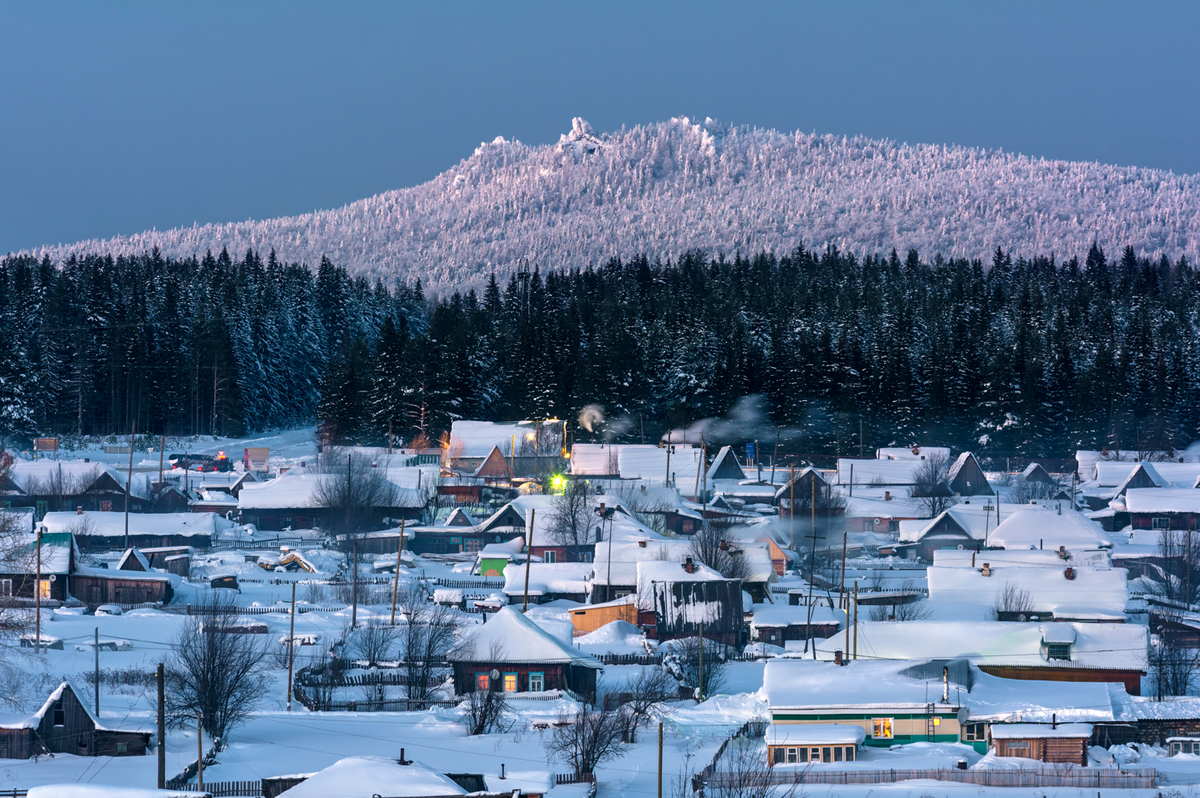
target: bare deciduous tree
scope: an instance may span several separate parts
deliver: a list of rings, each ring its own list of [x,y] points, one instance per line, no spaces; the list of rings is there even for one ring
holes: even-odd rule
[[[1027,591],[1021,588],[1015,583],[1010,581],[1006,583],[995,599],[991,611],[991,620],[1002,620],[1002,615],[1028,613],[1034,610],[1032,595]]]
[[[570,765],[577,774],[594,773],[597,766],[604,762],[623,757],[626,753],[626,746],[623,741],[626,733],[626,724],[620,712],[596,710],[582,710],[573,716],[560,716],[549,738],[544,741],[544,747],[549,755]]]
[[[204,729],[213,737],[224,738],[231,729],[244,722],[265,693],[268,653],[263,636],[234,633],[233,628],[238,625],[238,609],[233,600],[215,591],[198,602],[199,613],[188,617],[172,645],[166,669],[167,689],[167,711],[173,723],[182,724],[195,718],[197,711],[201,712]]]
[[[619,694],[620,709],[627,719],[626,743],[636,743],[637,729],[649,722],[651,712],[664,706],[667,701],[678,697],[678,683],[668,671],[658,666],[644,666],[635,677],[624,685],[625,689]],[[608,705],[606,697],[606,709],[612,709]]]
[[[397,598],[397,609],[406,621],[400,640],[400,654],[407,677],[409,699],[417,701],[428,701],[431,690],[430,683],[442,664],[446,654],[454,643],[459,617],[452,608],[431,603],[423,585],[419,583],[407,583]]]
[[[694,560],[718,572],[727,579],[748,579],[752,568],[743,556],[741,544],[730,534],[729,525],[706,519],[691,540],[690,553]]]
[[[354,645],[354,650],[358,658],[365,661],[369,667],[375,667],[382,661],[388,660],[399,636],[397,628],[386,623],[381,619],[373,617],[367,623],[352,631],[351,635]]]
[[[469,735],[477,735],[506,732],[512,727],[514,720],[508,707],[505,694],[498,689],[498,685],[490,685],[490,689],[484,691],[478,690],[468,694],[462,705],[464,713],[462,721],[467,728]]]
[[[948,478],[950,464],[948,458],[938,452],[928,456],[913,472],[913,485],[910,491],[910,496],[918,500],[918,506],[924,516],[931,519],[958,502],[948,487]]]
[[[394,507],[397,503],[398,487],[387,478],[387,467],[374,467],[368,458],[354,456],[337,449],[326,449],[320,477],[313,493],[313,502],[316,507],[327,510],[326,522],[338,533],[351,539],[365,531],[380,508]]]
[[[1162,701],[1168,698],[1188,695],[1195,684],[1200,662],[1196,651],[1162,641],[1156,646],[1151,648],[1150,653],[1151,681],[1156,700]]]
[[[583,480],[574,479],[568,481],[563,494],[552,497],[548,523],[545,533],[551,541],[559,545],[570,546],[584,545],[595,541],[593,530],[595,515],[592,511],[592,497],[589,491],[589,483]]]
[[[933,614],[931,607],[926,600],[919,599],[906,603],[888,604],[871,606],[868,613],[868,619],[877,622],[893,620],[897,622],[916,621],[929,619]],[[915,580],[908,579],[901,583],[895,590],[902,592],[915,592],[921,589]]]
[[[1166,599],[1194,605],[1200,596],[1200,532],[1181,530],[1162,530],[1160,534],[1159,549],[1159,569],[1152,578],[1156,581],[1159,592]]]
[[[707,697],[720,690],[726,683],[727,675],[726,646],[715,641],[705,639],[702,648],[698,637],[693,636],[672,641],[669,653],[664,657],[663,664],[684,687],[699,688],[702,696]],[[701,663],[701,650],[703,650],[703,660]]]
[[[717,762],[716,772],[705,781],[705,794],[714,798],[793,798],[801,786],[796,782],[780,782],[775,771],[767,760],[766,752],[759,739],[744,736],[731,739],[724,753]]]
[[[1011,484],[1009,491],[1008,501],[1014,504],[1027,504],[1032,501],[1053,499],[1063,490],[1063,486],[1056,482],[1046,482],[1039,480],[1031,481],[1018,477]]]

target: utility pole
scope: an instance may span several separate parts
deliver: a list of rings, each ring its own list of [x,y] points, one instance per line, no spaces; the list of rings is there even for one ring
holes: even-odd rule
[[[672,437],[670,431],[668,431],[668,440],[666,448],[667,455],[666,462],[666,472],[664,482],[664,487],[670,487],[670,457],[673,446],[671,442]]]
[[[347,534],[352,536],[353,540],[352,553],[352,620],[351,629],[356,628],[358,589],[358,566],[356,530],[352,529],[352,511],[350,494],[352,475],[352,455],[347,453],[346,507],[346,526]]]
[[[405,519],[401,518],[400,538],[398,548],[395,571],[393,588],[391,612],[391,625],[395,626],[395,614],[397,598],[399,571],[404,544],[404,537]]]
[[[845,579],[846,569],[847,547],[847,541],[848,531],[844,529],[843,536],[843,548],[841,574],[839,593],[840,599],[845,593]]]
[[[95,715],[98,721],[100,714],[100,678],[99,655],[99,649],[98,626],[94,631],[94,693]]]
[[[202,716],[200,711],[197,711],[197,735],[198,757],[197,763],[198,783],[198,787],[199,791],[203,792],[203,769],[204,765],[203,760],[202,725]]]
[[[778,448],[780,436],[779,428],[777,427],[775,443],[772,460],[771,480],[771,484],[774,485],[775,474],[777,457],[778,457]]]
[[[859,609],[858,600],[858,584],[856,580],[854,587],[854,600],[853,604],[854,618],[853,643],[853,659],[857,660],[857,622]]]
[[[37,528],[37,541],[36,545],[37,553],[37,560],[35,584],[35,653],[40,656],[41,652],[40,618],[40,606],[42,586],[41,572],[42,568],[41,555],[42,532],[43,528],[40,524]]]
[[[288,680],[286,710],[291,712],[292,696],[292,687],[294,656],[294,627],[296,607],[295,603],[296,599],[296,584],[293,580],[291,587],[291,609],[289,629],[288,672]]]
[[[156,496],[161,493],[163,486],[164,455],[165,445],[165,435],[160,436],[160,455],[159,474],[158,489],[156,492]]]
[[[133,458],[134,440],[136,432],[136,417],[131,429],[129,460],[126,488],[124,522],[124,545],[125,549],[129,549],[129,507],[131,496],[131,487]]]
[[[793,551],[795,551],[795,527],[794,529],[795,517],[794,493],[795,485],[795,467],[793,462],[790,466],[789,497],[789,540]]]
[[[157,754],[158,766],[157,781],[159,789],[165,789],[166,781],[165,732],[165,706],[164,671],[164,664],[160,662],[157,667],[157,694],[158,698],[157,713],[158,749]]]
[[[657,791],[657,798],[662,798],[663,762],[663,723],[660,721],[658,725],[658,768]]]
[[[704,698],[703,692],[704,680],[703,674],[704,654],[703,621],[700,620],[698,630],[699,650],[698,673],[698,683],[697,688],[698,702],[703,702]]]
[[[351,629],[356,628],[357,605],[358,591],[358,575],[357,540],[354,540],[352,547],[352,567],[353,571],[352,580],[352,618]]]
[[[525,613],[528,607],[528,603],[530,572],[532,556],[532,548],[534,525],[536,508],[530,508],[530,516],[529,521],[527,551],[525,575],[524,594],[523,607],[522,612]]]

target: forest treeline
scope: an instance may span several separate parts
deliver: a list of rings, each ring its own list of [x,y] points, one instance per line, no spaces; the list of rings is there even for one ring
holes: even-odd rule
[[[999,455],[1065,456],[1077,447],[1178,448],[1200,438],[1200,274],[1186,261],[1140,259],[1130,247],[1113,259],[1094,245],[1084,260],[1016,259],[998,249],[990,262],[920,258],[916,252],[859,258],[832,248],[724,259],[693,253],[668,263],[614,259],[599,267],[570,271],[534,269],[500,283],[493,277],[482,290],[427,299],[420,284],[372,284],[323,259],[316,270],[254,253],[171,260],[153,252],[134,257],[74,257],[59,265],[23,256],[0,260],[0,432],[14,443],[34,435],[122,433],[235,435],[321,420],[338,440],[368,444],[442,434],[455,419],[574,418],[585,404],[602,404],[609,418],[625,418],[626,439],[655,439],[664,428],[728,412],[742,396],[763,395],[763,426],[795,430],[789,449],[826,455],[921,441]]]

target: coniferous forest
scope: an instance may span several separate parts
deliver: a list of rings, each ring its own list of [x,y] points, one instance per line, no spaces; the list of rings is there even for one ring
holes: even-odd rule
[[[127,433],[233,435],[321,421],[338,440],[368,444],[426,434],[435,441],[454,419],[572,418],[585,404],[603,404],[609,418],[627,418],[625,439],[655,440],[666,427],[728,412],[743,396],[762,395],[763,425],[792,429],[791,450],[829,455],[915,442],[938,443],[992,455],[1066,456],[1076,448],[1178,449],[1200,438],[1200,276],[1188,261],[1146,260],[1129,248],[1114,258],[1094,246],[1084,259],[1015,258],[998,249],[990,262],[922,258],[915,252],[859,258],[830,249],[716,259],[696,252],[665,264],[634,257],[575,272],[542,267],[471,292],[427,298],[420,284],[372,284],[323,259],[315,270],[254,253],[168,260],[155,252],[135,257],[72,257],[60,265],[24,256],[0,260],[0,431],[12,445],[33,436]]]

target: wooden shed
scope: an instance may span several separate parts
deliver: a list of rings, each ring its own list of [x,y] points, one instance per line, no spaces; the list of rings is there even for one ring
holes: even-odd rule
[[[991,496],[994,492],[987,480],[985,473],[972,453],[964,451],[950,467],[947,474],[947,484],[952,493],[959,496]]]
[[[1079,723],[1067,724],[1052,724],[1003,724],[991,726],[989,732],[997,756],[1032,759],[1048,763],[1087,765],[1087,751],[1092,732],[1092,725]]]
[[[108,728],[99,722],[69,683],[63,682],[47,699],[40,709],[31,715],[0,724],[0,759],[27,759],[40,754],[61,753],[83,756],[121,756],[142,755],[146,753],[150,736],[149,732]]]
[[[92,608],[105,603],[132,604],[151,602],[169,603],[174,593],[171,577],[165,574],[156,574],[89,568],[78,568],[70,578],[69,593]]]
[[[586,635],[614,621],[622,620],[637,626],[638,620],[638,613],[635,596],[631,594],[621,598],[599,604],[589,605],[569,610],[574,636]]]

